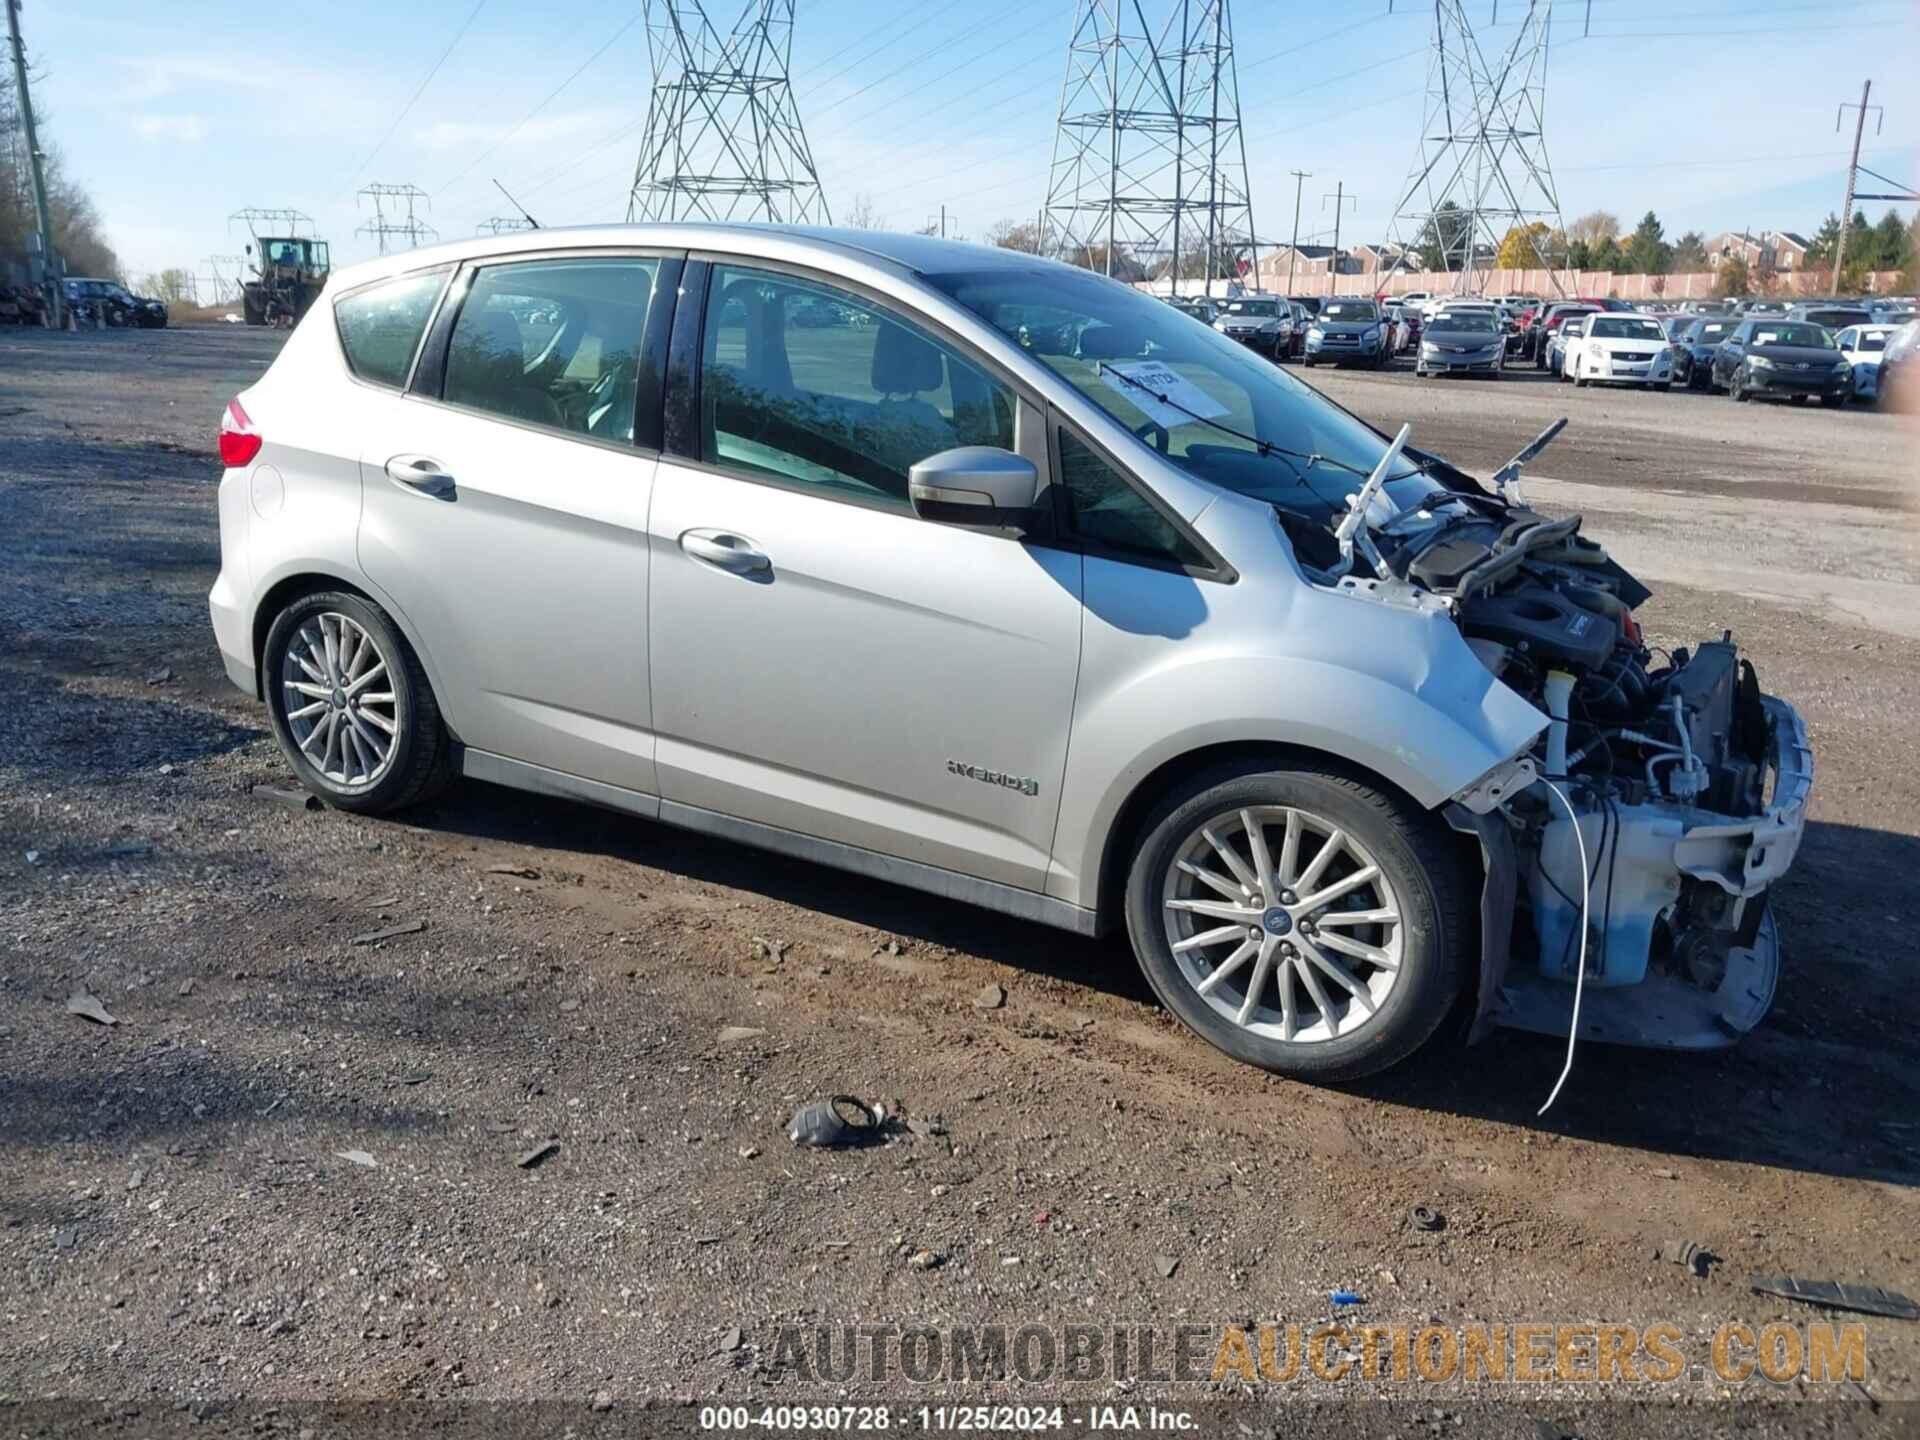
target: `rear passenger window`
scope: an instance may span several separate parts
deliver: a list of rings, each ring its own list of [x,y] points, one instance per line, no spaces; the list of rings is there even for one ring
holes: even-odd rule
[[[907,471],[917,461],[958,446],[1015,447],[1013,392],[945,343],[852,293],[773,273],[723,266],[716,268],[709,293],[700,389],[706,459],[732,469],[908,510]]]
[[[1209,563],[1188,538],[1094,450],[1066,428],[1057,431],[1062,485],[1066,496],[1071,534],[1119,557],[1186,569],[1209,568]]]
[[[486,267],[477,272],[452,332],[443,399],[519,422],[625,444],[634,438],[638,360],[659,266],[657,259],[613,257],[535,261]]]
[[[402,277],[356,290],[335,303],[336,324],[349,367],[356,377],[371,383],[398,388],[405,384],[414,355],[449,272],[444,269]]]

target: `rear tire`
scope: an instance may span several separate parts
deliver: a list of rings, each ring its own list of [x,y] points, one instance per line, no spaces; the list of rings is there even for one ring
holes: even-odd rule
[[[1190,1028],[1228,1055],[1291,1078],[1339,1082],[1378,1072],[1406,1059],[1430,1039],[1459,997],[1463,948],[1474,906],[1471,879],[1438,819],[1331,765],[1275,770],[1256,761],[1224,766],[1190,777],[1166,796],[1149,816],[1129,870],[1125,918],[1136,955],[1157,996]],[[1300,882],[1323,892],[1370,867],[1376,875],[1319,906],[1285,887]],[[1387,923],[1327,922],[1340,914],[1393,915]],[[1201,914],[1182,908],[1196,898],[1216,911],[1245,911],[1245,915]],[[1248,822],[1261,827],[1267,863],[1261,867]],[[1289,858],[1285,836],[1296,818],[1298,839]],[[1343,836],[1332,858],[1323,864],[1318,851]],[[1217,928],[1223,935],[1203,946],[1188,942]]]
[[[382,814],[417,804],[440,791],[451,779],[453,746],[423,668],[406,639],[377,605],[353,593],[322,591],[296,598],[274,619],[262,651],[260,674],[274,733],[303,785],[332,807],[364,814]],[[337,762],[332,742],[320,730],[330,720],[340,740]],[[354,665],[362,635],[373,653]],[[389,745],[375,766],[369,758],[384,737]]]

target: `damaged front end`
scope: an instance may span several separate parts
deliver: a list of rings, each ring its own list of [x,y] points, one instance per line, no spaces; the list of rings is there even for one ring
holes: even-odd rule
[[[1549,520],[1519,502],[1519,468],[1559,432],[1557,425],[1495,476],[1496,498],[1456,471],[1445,475],[1453,494],[1377,520],[1372,484],[1362,488],[1334,536],[1340,561],[1321,578],[1350,591],[1419,590],[1445,601],[1480,663],[1550,719],[1534,746],[1456,796],[1445,812],[1452,825],[1477,840],[1483,865],[1479,1002],[1471,1039],[1498,1025],[1566,1036],[1578,1018],[1578,1038],[1692,1050],[1728,1045],[1757,1025],[1773,1002],[1781,945],[1768,903],[1769,889],[1792,864],[1804,830],[1814,767],[1804,724],[1792,706],[1766,694],[1729,635],[1668,654],[1647,646],[1633,612],[1651,593],[1580,532],[1580,516]],[[1348,579],[1356,553],[1374,570],[1379,582]],[[1409,450],[1430,474],[1449,468]]]

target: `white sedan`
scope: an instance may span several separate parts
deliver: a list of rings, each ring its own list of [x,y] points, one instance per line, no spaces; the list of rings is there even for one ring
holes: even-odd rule
[[[1583,336],[1567,344],[1567,370],[1577,387],[1595,383],[1643,385],[1665,392],[1673,382],[1673,354],[1661,324],[1650,316],[1628,313],[1599,313],[1590,317]]]
[[[1836,343],[1852,367],[1853,398],[1870,402],[1877,397],[1880,362],[1890,336],[1900,327],[1886,324],[1870,324],[1845,328],[1836,335]]]

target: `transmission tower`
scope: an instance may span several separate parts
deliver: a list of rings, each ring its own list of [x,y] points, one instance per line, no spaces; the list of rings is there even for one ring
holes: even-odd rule
[[[310,235],[315,232],[315,223],[310,216],[293,209],[250,207],[233,212],[228,218],[229,234],[234,223],[244,223],[251,238],[257,241],[263,233],[271,237],[299,237],[303,230]]]
[[[529,230],[535,228],[530,220],[517,216],[494,216],[480,223],[476,228],[476,234],[496,235]]]
[[[1435,0],[1433,49],[1429,64],[1427,97],[1418,151],[1394,218],[1392,239],[1404,248],[1397,269],[1429,239],[1440,252],[1444,268],[1453,272],[1456,293],[1479,293],[1507,232],[1516,227],[1529,234],[1530,254],[1557,293],[1561,288],[1554,256],[1527,227],[1544,222],[1551,237],[1564,234],[1561,210],[1548,158],[1544,134],[1545,88],[1550,36],[1551,0],[1528,0],[1511,43],[1488,58],[1475,35],[1462,0]]]
[[[430,205],[429,193],[412,184],[390,184],[374,183],[357,191],[358,198],[371,202],[374,216],[357,228],[355,233],[376,237],[380,255],[387,255],[392,249],[416,249],[425,240],[438,240],[438,232],[415,214],[415,202],[425,200]]]
[[[730,31],[723,35],[709,19],[702,0],[643,0],[653,86],[628,209],[628,220],[751,220],[792,223],[832,223],[791,88],[790,60],[795,0],[750,0]]]
[[[1121,278],[1204,278],[1209,294],[1216,279],[1257,272],[1258,258],[1239,110],[1229,0],[1077,0],[1050,172],[1041,249]],[[1147,18],[1149,8],[1159,16],[1157,33]]]
[[[214,254],[204,257],[202,263],[208,267],[214,294],[213,305],[223,305],[237,301],[240,295],[241,279],[245,272],[246,260],[243,256]]]

